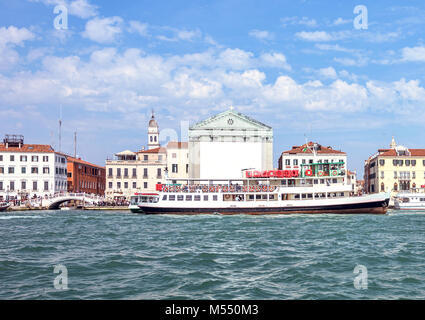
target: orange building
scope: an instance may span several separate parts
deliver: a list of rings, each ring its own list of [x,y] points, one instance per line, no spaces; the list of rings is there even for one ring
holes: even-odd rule
[[[106,175],[106,171],[105,167],[102,167],[85,161],[78,158],[67,156],[67,168],[68,176],[67,180],[68,188],[68,192],[78,193],[82,192],[87,193],[101,195],[105,195]]]

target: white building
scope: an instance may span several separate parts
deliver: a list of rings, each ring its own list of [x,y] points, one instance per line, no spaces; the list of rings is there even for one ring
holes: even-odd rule
[[[135,152],[127,150],[115,154],[114,159],[106,160],[106,189],[105,194],[108,199],[125,199],[129,200],[134,193],[155,192],[157,184],[166,182],[167,177],[177,179],[183,179],[188,177],[188,151],[187,142],[169,142],[166,147],[161,147],[159,143],[159,127],[155,119],[153,114],[149,122],[148,131],[148,147],[146,151],[143,146],[142,150]]]
[[[67,190],[67,165],[66,156],[61,153],[55,152],[50,145],[24,144],[24,136],[7,135],[0,145],[0,199],[22,199],[48,195]]]
[[[242,169],[269,170],[273,169],[273,132],[272,128],[260,122],[240,113],[236,112],[232,108],[219,114],[211,117],[192,126],[189,130],[189,177],[199,179],[223,179],[242,178]]]

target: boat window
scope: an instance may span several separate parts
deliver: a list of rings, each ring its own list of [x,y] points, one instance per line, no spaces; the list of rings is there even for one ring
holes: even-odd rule
[[[295,194],[294,199],[296,200],[300,200],[300,194]]]
[[[201,196],[199,195],[195,195],[194,197],[194,201],[200,201],[201,200]]]
[[[425,198],[420,198],[420,201],[425,201]]]
[[[318,184],[318,182],[319,184],[318,179],[314,179],[314,184]]]
[[[313,197],[313,194],[307,194],[307,198],[310,199],[314,198]]]
[[[175,195],[170,195],[169,197],[169,201],[175,201]]]
[[[337,183],[337,179],[335,177],[333,180],[332,178],[332,183]]]
[[[204,201],[208,201],[208,195],[204,195],[203,198]]]
[[[281,197],[282,200],[289,200],[289,195],[287,194],[282,194]]]
[[[303,194],[301,195],[302,199],[306,199],[306,194]]]
[[[163,200],[167,200],[167,195],[163,195],[163,196],[162,200],[165,201]]]
[[[218,200],[218,196],[217,195],[213,195],[213,201],[217,201]]]
[[[287,181],[285,180],[281,180],[281,185],[286,185],[287,183]]]
[[[267,200],[267,194],[263,194],[262,196],[262,200]]]
[[[324,179],[320,179],[320,184],[324,184],[325,183]]]
[[[192,201],[192,195],[186,195],[186,201]]]
[[[178,195],[177,197],[177,201],[183,201],[184,197],[183,195]]]
[[[248,196],[247,194],[247,200],[252,201],[254,200],[254,195],[253,194],[249,194]]]
[[[344,192],[341,192],[340,195],[342,197],[344,197]]]
[[[261,200],[261,195],[259,194],[256,195],[256,200]]]
[[[277,199],[277,195],[275,194],[269,194],[269,200],[276,201]]]

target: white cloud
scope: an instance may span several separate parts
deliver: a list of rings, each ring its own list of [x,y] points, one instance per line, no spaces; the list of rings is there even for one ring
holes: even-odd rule
[[[30,31],[26,28],[18,28],[14,26],[10,26],[8,27],[1,27],[0,30],[0,46],[4,46],[9,44],[14,45],[23,45],[23,42],[29,40],[33,40],[36,36]]]
[[[145,37],[149,35],[148,32],[148,24],[146,23],[142,23],[138,21],[130,21],[130,23],[129,32],[133,33],[137,33],[142,36]]]
[[[64,0],[28,0],[34,2],[40,2],[46,5],[53,5],[51,6],[62,5],[68,9],[68,13],[83,19],[86,19],[97,15],[97,11],[98,7],[94,5],[90,4],[88,0],[74,0],[70,1]]]
[[[402,61],[414,61],[425,62],[425,47],[419,46],[415,47],[406,47],[402,49]]]
[[[254,53],[244,51],[239,49],[232,49],[228,48],[220,53],[219,58],[220,62],[219,63],[225,67],[233,69],[240,69],[249,68],[252,66],[253,60],[252,62],[253,54]]]
[[[310,27],[316,27],[317,25],[317,23],[315,19],[311,19],[307,17],[300,17],[294,16],[296,17],[289,17],[281,18],[281,22],[283,27],[285,27],[289,25],[302,25]]]
[[[286,58],[283,54],[279,53],[265,53],[260,56],[260,60],[262,65],[270,67],[281,68],[287,70],[291,70],[290,66],[287,62]]]
[[[303,40],[308,41],[318,41],[316,42],[325,41],[330,41],[335,39],[328,33],[324,31],[316,31],[312,32],[302,31],[303,32],[298,32],[294,35],[297,37]]]
[[[274,35],[268,31],[262,30],[258,30],[254,29],[249,32],[249,35],[260,40],[272,40],[274,39]]]
[[[333,21],[333,25],[337,26],[339,25],[348,24],[346,23],[351,23],[354,21],[351,19],[344,19],[340,17],[338,18],[337,19]]]
[[[334,68],[332,67],[326,67],[328,68],[323,68],[319,69],[319,75],[325,78],[337,79],[337,74]]]
[[[114,16],[116,17],[100,18],[97,17],[87,22],[85,27],[85,31],[82,33],[83,37],[87,38],[93,41],[100,43],[110,43],[115,41],[116,36],[122,32],[122,28],[121,25],[123,21],[120,17]]]
[[[155,36],[158,40],[171,42],[184,41],[193,41],[197,38],[201,38],[202,37],[202,33],[199,29],[193,30],[189,30],[179,29],[167,27],[160,27],[166,31],[171,32],[171,35],[165,35],[163,34]],[[207,41],[212,39],[207,38]]]

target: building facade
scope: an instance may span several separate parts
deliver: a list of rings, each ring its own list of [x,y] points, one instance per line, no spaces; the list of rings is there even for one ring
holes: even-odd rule
[[[209,118],[194,125],[189,128],[189,177],[197,179],[222,179],[241,178],[243,169],[268,170],[273,169],[273,132],[272,128],[260,122],[240,113],[236,112],[232,108]]]
[[[338,163],[342,164],[339,170],[344,171],[347,176],[347,157],[346,153],[339,150],[335,150],[329,146],[325,147],[317,143],[309,142],[308,143],[300,146],[293,146],[291,150],[283,151],[278,161],[278,166],[279,170],[297,170],[306,165],[316,163],[324,165],[322,166],[327,166]]]
[[[105,168],[74,157],[67,156],[67,186],[68,192],[77,193],[86,193],[99,195],[103,196],[105,193],[106,176],[106,172]]]
[[[23,200],[36,197],[51,195],[58,192],[67,192],[67,162],[66,157],[62,153],[56,152],[50,145],[28,144],[24,144],[24,137],[20,135],[7,135],[0,145],[0,200],[12,199]]]
[[[365,191],[369,193],[390,192],[396,193],[402,191],[419,188],[425,188],[425,149],[410,149],[401,145],[397,145],[393,137],[389,149],[378,149],[378,152],[373,155],[366,160],[364,170]]]
[[[110,200],[124,199],[129,200],[134,193],[144,193],[155,192],[157,184],[166,182],[167,177],[176,179],[187,178],[188,174],[188,160],[187,143],[177,142],[169,142],[166,147],[159,146],[159,128],[153,114],[149,122],[148,131],[148,149],[142,148],[142,150],[135,152],[128,150],[115,154],[114,159],[106,160],[106,190],[105,195]]]

